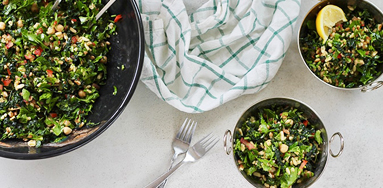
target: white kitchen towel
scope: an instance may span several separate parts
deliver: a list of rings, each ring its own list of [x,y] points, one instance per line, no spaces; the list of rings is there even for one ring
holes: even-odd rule
[[[146,49],[142,74],[140,80],[160,98],[181,111],[192,113],[201,113],[217,107],[242,95],[255,93],[266,87],[276,74],[285,56],[290,43],[300,9],[300,0],[209,0],[194,12],[188,15],[183,0],[136,0],[141,13],[145,33]]]

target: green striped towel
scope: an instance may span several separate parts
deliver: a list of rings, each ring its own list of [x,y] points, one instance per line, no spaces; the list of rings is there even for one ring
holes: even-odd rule
[[[242,95],[255,93],[265,88],[277,72],[285,56],[288,49],[300,9],[300,0],[209,0],[194,12],[189,15],[182,0],[136,0],[142,16],[145,34],[146,50],[143,69],[140,80],[160,98],[181,111],[192,113],[201,113],[217,107]]]

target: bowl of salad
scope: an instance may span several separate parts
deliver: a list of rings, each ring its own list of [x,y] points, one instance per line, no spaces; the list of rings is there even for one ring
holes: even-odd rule
[[[32,1],[14,0],[4,0],[0,5],[1,9],[0,14],[0,109],[0,156],[17,159],[38,159],[51,157],[63,154],[80,147],[94,139],[108,128],[123,111],[133,94],[139,79],[142,67],[144,52],[144,43],[143,32],[140,15],[134,0],[129,1],[117,0],[98,20],[94,18],[107,1],[93,0],[76,1],[72,0],[61,1],[57,9],[52,9],[53,0]]]
[[[228,155],[233,152],[234,163],[238,167],[239,171],[247,181],[256,187],[277,188],[302,187],[307,187],[313,184],[321,175],[325,168],[329,154],[333,157],[337,157],[341,155],[344,147],[342,135],[338,132],[332,135],[330,141],[324,125],[317,113],[307,105],[294,99],[286,98],[271,98],[260,101],[245,111],[238,121],[232,135],[230,130],[226,130],[224,138],[224,149]],[[330,150],[331,143],[335,136],[339,136],[341,144],[339,152],[335,154]]]
[[[382,86],[381,76],[383,71],[383,32],[382,28],[383,20],[383,14],[381,10],[370,2],[366,0],[342,1],[344,0],[324,0],[315,5],[306,15],[301,25],[298,36],[298,43],[299,51],[303,61],[312,74],[322,82],[331,87],[346,90],[360,90],[364,92],[376,89]]]

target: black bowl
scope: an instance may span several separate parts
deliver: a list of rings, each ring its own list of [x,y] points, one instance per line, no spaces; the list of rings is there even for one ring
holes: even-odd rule
[[[58,143],[52,143],[44,144],[38,148],[27,146],[26,142],[22,141],[6,141],[0,142],[0,156],[3,157],[17,159],[39,159],[51,157],[63,154],[76,149],[84,145],[94,139],[107,129],[117,118],[122,112],[131,98],[134,92],[140,77],[143,62],[144,52],[144,39],[141,18],[136,4],[134,0],[124,1],[126,0],[118,0],[107,10],[111,15],[116,14],[121,14],[124,18],[117,23],[117,35],[110,38],[111,50],[108,55],[108,61],[107,65],[108,73],[108,77],[105,85],[100,88],[100,97],[97,99],[93,109],[87,119],[93,122],[100,122],[100,124],[91,128],[84,128],[80,130],[75,130],[64,142]],[[117,94],[113,96],[114,86],[117,87]],[[122,65],[126,66],[124,70],[121,69]]]

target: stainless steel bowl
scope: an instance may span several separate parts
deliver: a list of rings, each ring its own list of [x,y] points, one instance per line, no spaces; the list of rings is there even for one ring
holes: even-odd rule
[[[383,14],[381,10],[376,6],[370,2],[366,0],[323,0],[314,6],[307,14],[303,20],[298,33],[298,46],[301,58],[310,72],[319,80],[329,86],[335,88],[345,90],[361,90],[362,92],[371,91],[383,86],[383,82],[381,77],[383,72],[383,64],[379,65],[378,70],[382,73],[376,76],[372,82],[365,84],[367,85],[356,86],[352,88],[344,88],[335,86],[325,82],[311,71],[305,60],[301,50],[302,43],[301,38],[303,38],[307,35],[308,31],[307,22],[310,20],[315,20],[318,13],[325,5],[332,4],[338,6],[344,10],[349,8],[347,6],[356,6],[362,9],[366,9],[373,15],[375,20],[379,23],[383,23]],[[383,54],[379,55],[383,56]]]
[[[314,183],[321,175],[324,170],[327,163],[328,154],[335,158],[341,155],[342,151],[343,153],[344,145],[343,136],[338,132],[334,133],[329,140],[328,137],[327,132],[323,123],[317,113],[307,105],[300,101],[294,99],[288,98],[269,98],[261,101],[252,106],[242,114],[242,115],[235,126],[233,136],[230,130],[226,131],[223,139],[225,152],[229,155],[234,147],[234,142],[232,141],[237,139],[238,129],[242,127],[243,123],[251,116],[259,113],[261,109],[269,108],[273,106],[291,106],[296,108],[304,114],[315,127],[317,129],[321,130],[322,133],[323,143],[321,146],[321,151],[318,162],[315,165],[314,176],[305,181],[298,184],[294,184],[292,188],[303,188],[308,187]],[[247,181],[256,187],[261,188],[265,187],[261,182],[254,178],[249,177],[244,171],[239,171]],[[335,154],[331,151],[330,147],[333,140],[335,136],[339,136],[341,146],[339,152]],[[233,151],[234,164],[238,167],[238,159]]]

